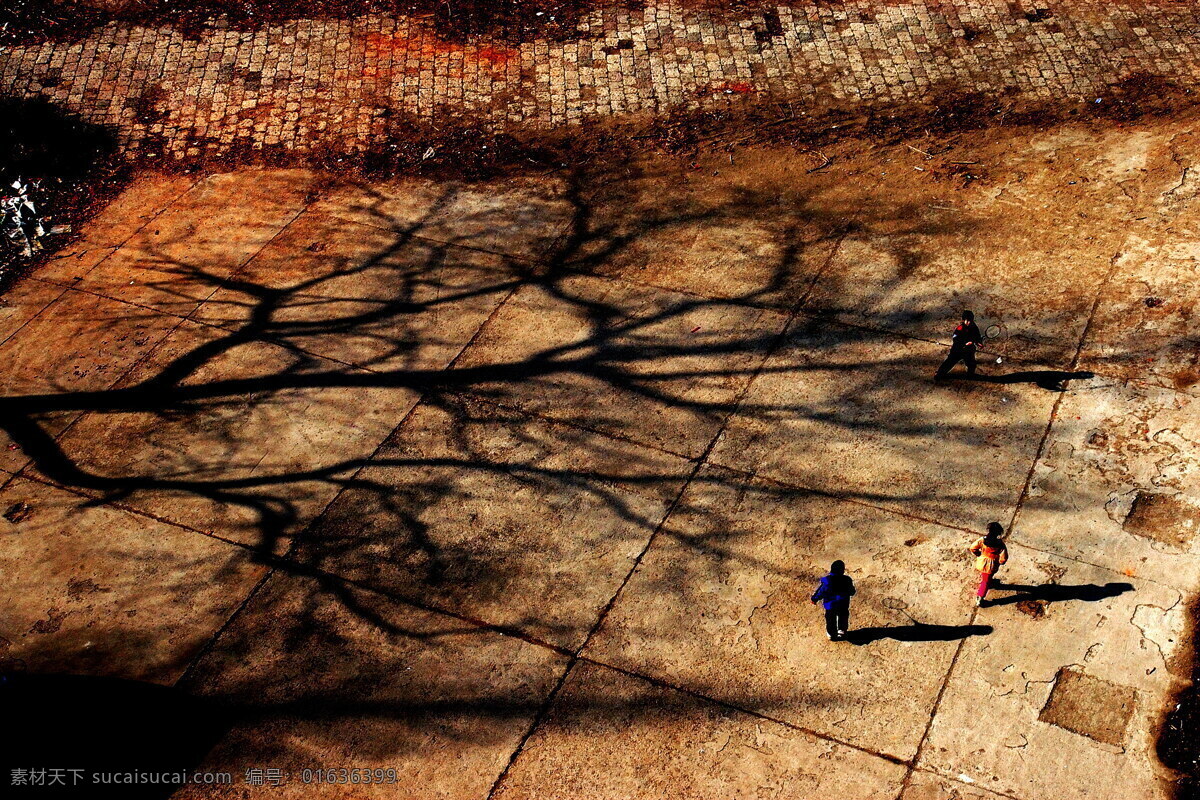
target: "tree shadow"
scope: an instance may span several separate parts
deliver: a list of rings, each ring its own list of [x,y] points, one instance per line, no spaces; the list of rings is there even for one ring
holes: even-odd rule
[[[1094,602],[1118,596],[1135,589],[1132,584],[1125,582],[1110,582],[1102,585],[1095,584],[1064,585],[1052,583],[1037,585],[1013,584],[1000,581],[992,581],[992,588],[998,590],[1010,590],[1018,593],[998,598],[985,600],[982,605],[986,607],[1013,604],[1025,601],[1043,601],[1048,603],[1070,601]]]
[[[32,461],[38,475],[86,497],[79,505],[116,503],[197,529],[233,519],[219,534],[249,547],[254,559],[287,577],[313,580],[325,605],[298,603],[293,620],[297,640],[317,632],[331,651],[324,663],[362,663],[344,631],[355,625],[426,643],[444,632],[411,634],[411,606],[463,621],[452,638],[513,636],[563,656],[581,647],[638,551],[658,532],[703,550],[716,571],[742,569],[791,577],[794,570],[741,543],[755,534],[730,523],[730,509],[711,508],[704,524],[681,530],[664,524],[689,475],[694,492],[745,493],[745,473],[691,469],[734,412],[770,430],[779,419],[806,420],[849,435],[891,437],[918,462],[931,435],[972,439],[975,427],[933,418],[918,405],[873,412],[893,395],[871,395],[853,380],[829,381],[809,396],[744,400],[756,376],[784,374],[797,382],[864,371],[838,351],[849,343],[867,350],[886,334],[816,322],[800,333],[804,360],[766,361],[788,335],[785,323],[816,277],[804,264],[804,250],[829,246],[845,233],[849,209],[821,199],[739,188],[715,199],[631,197],[627,167],[613,172],[580,168],[561,176],[561,191],[536,207],[563,210],[562,233],[531,258],[500,253],[488,235],[510,223],[495,203],[444,223],[444,211],[461,205],[457,187],[444,187],[423,215],[401,220],[366,186],[355,214],[381,236],[367,248],[341,250],[322,241],[273,239],[277,264],[264,255],[232,271],[187,261],[186,235],[153,240],[139,291],[157,290],[171,302],[194,297],[203,325],[184,325],[109,385],[61,386],[0,398],[0,426]],[[789,218],[772,233],[778,253],[757,278],[718,297],[623,280],[620,261],[643,239],[780,217]],[[314,673],[305,650],[253,635],[250,606],[187,673],[181,686],[207,686],[267,718],[296,712],[286,699]],[[991,632],[986,626],[917,625],[852,632],[850,640],[947,641]],[[533,713],[541,698],[516,703],[480,683],[452,711],[488,719]],[[367,706],[337,688],[358,678],[336,675],[312,688],[306,702],[324,719],[359,716]],[[644,589],[686,609],[711,599],[683,562]],[[946,220],[929,223],[883,203],[870,212],[900,228],[929,235],[962,233]],[[910,487],[845,487],[837,497],[894,505],[918,496]],[[247,663],[279,656],[291,671],[236,671],[222,656],[244,634]],[[898,356],[873,367],[899,379],[920,374],[920,358]],[[456,694],[452,669],[413,690],[414,695]],[[754,489],[766,505],[800,490],[766,484]],[[396,659],[383,652],[374,683],[396,680]],[[690,424],[695,454],[661,434]],[[479,315],[475,334],[459,339],[453,325],[469,313]],[[398,396],[396,412],[369,428],[371,413]],[[748,707],[789,700],[746,693],[734,699]],[[55,414],[80,416],[66,436],[51,424]],[[517,336],[501,337],[504,312],[515,308]],[[984,501],[969,488],[948,490],[963,505]],[[318,448],[282,436],[304,425]],[[1013,423],[1013,436],[1038,436],[1042,425]],[[685,632],[648,628],[638,634],[669,640]],[[420,704],[393,703],[387,713],[404,715]],[[970,469],[952,450],[946,469]],[[377,596],[409,604],[379,609]],[[129,634],[109,650],[129,652]],[[331,605],[346,614],[328,623]],[[154,457],[125,453],[144,446]],[[269,688],[284,700],[261,700]]]
[[[901,626],[877,626],[848,631],[845,636],[845,640],[857,646],[865,645],[883,639],[890,639],[903,642],[953,641],[975,636],[987,635],[993,632],[993,627],[986,625],[940,625],[915,622],[914,624]]]

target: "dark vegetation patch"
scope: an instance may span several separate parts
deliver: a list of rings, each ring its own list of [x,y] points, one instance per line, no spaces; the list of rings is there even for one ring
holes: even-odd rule
[[[45,225],[69,225],[75,231],[123,188],[127,182],[128,167],[118,155],[115,139],[108,129],[81,120],[43,99],[0,98],[0,190],[6,189],[16,178],[38,182],[32,196],[42,218],[50,217]],[[69,240],[69,236],[53,235],[42,241],[47,250],[33,260],[25,259],[7,242],[0,242],[0,290],[16,276],[48,256],[51,250]]]
[[[1200,800],[1200,737],[1197,733],[1200,729],[1200,658],[1195,650],[1197,639],[1196,632],[1200,630],[1200,604],[1193,604],[1190,609],[1192,637],[1190,672],[1190,682],[1176,695],[1174,704],[1169,708],[1158,737],[1157,754],[1164,765],[1176,771],[1174,782],[1174,800]],[[1189,648],[1181,648],[1181,652],[1187,652]]]
[[[77,39],[110,22],[173,27],[195,37],[219,24],[242,30],[254,30],[270,24],[297,19],[351,19],[374,13],[424,18],[449,40],[461,40],[478,34],[509,43],[539,38],[558,39],[574,36],[581,16],[594,8],[594,4],[578,0],[7,0],[0,5],[0,43]],[[641,0],[625,0],[627,6],[637,7]]]

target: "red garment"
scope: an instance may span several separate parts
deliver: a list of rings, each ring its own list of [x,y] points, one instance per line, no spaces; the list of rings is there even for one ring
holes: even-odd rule
[[[978,598],[985,598],[988,591],[993,574],[986,572],[980,572],[980,582],[976,594]]]

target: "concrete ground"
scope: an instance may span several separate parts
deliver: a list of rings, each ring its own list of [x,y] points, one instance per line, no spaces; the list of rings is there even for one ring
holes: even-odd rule
[[[1166,797],[1169,776],[1154,754],[1158,725],[1188,670],[1187,608],[1200,584],[1196,303],[1200,191],[1190,119],[1159,119],[1121,126],[1000,129],[961,136],[946,153],[925,140],[878,148],[851,140],[824,152],[833,162],[818,172],[805,152],[748,148],[690,159],[664,156],[477,184],[405,180],[367,185],[312,171],[256,170],[189,178],[146,173],[90,225],[78,243],[8,293],[0,310],[1,582],[0,652],[8,669],[124,678],[178,687],[222,720],[202,769],[233,773],[233,787],[185,786],[176,797],[704,798],[1073,799]],[[960,307],[1001,328],[975,381],[931,382]],[[819,576],[840,557],[858,585],[848,642],[829,643],[809,597]],[[975,609],[969,543],[994,519],[1007,528],[1011,559],[988,606]],[[306,784],[304,769],[395,769],[398,784]],[[282,787],[247,770],[282,770]]]

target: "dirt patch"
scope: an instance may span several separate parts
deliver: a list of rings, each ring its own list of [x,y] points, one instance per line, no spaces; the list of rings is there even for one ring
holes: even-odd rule
[[[14,524],[18,524],[29,518],[32,514],[33,509],[30,504],[23,502],[17,502],[9,506],[3,515],[4,519]]]
[[[97,28],[113,22],[135,25],[172,27],[193,38],[219,25],[247,31],[293,19],[351,19],[370,14],[399,15],[423,19],[449,40],[460,41],[483,34],[494,40],[513,43],[538,39],[559,40],[576,36],[581,16],[594,8],[594,4],[576,0],[377,0],[113,0],[105,3],[94,0],[15,0],[0,7],[0,43],[21,43],[51,40],[68,41],[81,38]],[[640,8],[640,0],[626,0],[622,7]]]
[[[111,588],[99,586],[93,579],[79,579],[77,578],[68,580],[67,591],[68,595],[71,600],[76,601],[82,600],[84,596],[97,593],[107,593],[111,592]]]
[[[1123,525],[1125,531],[1134,535],[1160,542],[1175,549],[1188,550],[1200,527],[1200,509],[1182,500],[1178,496],[1161,493],[1138,491]]]
[[[1039,716],[1040,721],[1055,725],[1102,743],[1120,747],[1124,744],[1127,728],[1135,710],[1136,692],[1133,688],[1113,683],[1065,666],[1058,672],[1053,690]]]
[[[1020,600],[1015,605],[1017,610],[1036,620],[1045,617],[1046,611],[1046,602],[1039,600]]]
[[[46,634],[55,633],[60,630],[63,622],[68,615],[68,612],[52,608],[47,611],[46,619],[39,620],[33,624],[30,629],[29,633]]]

